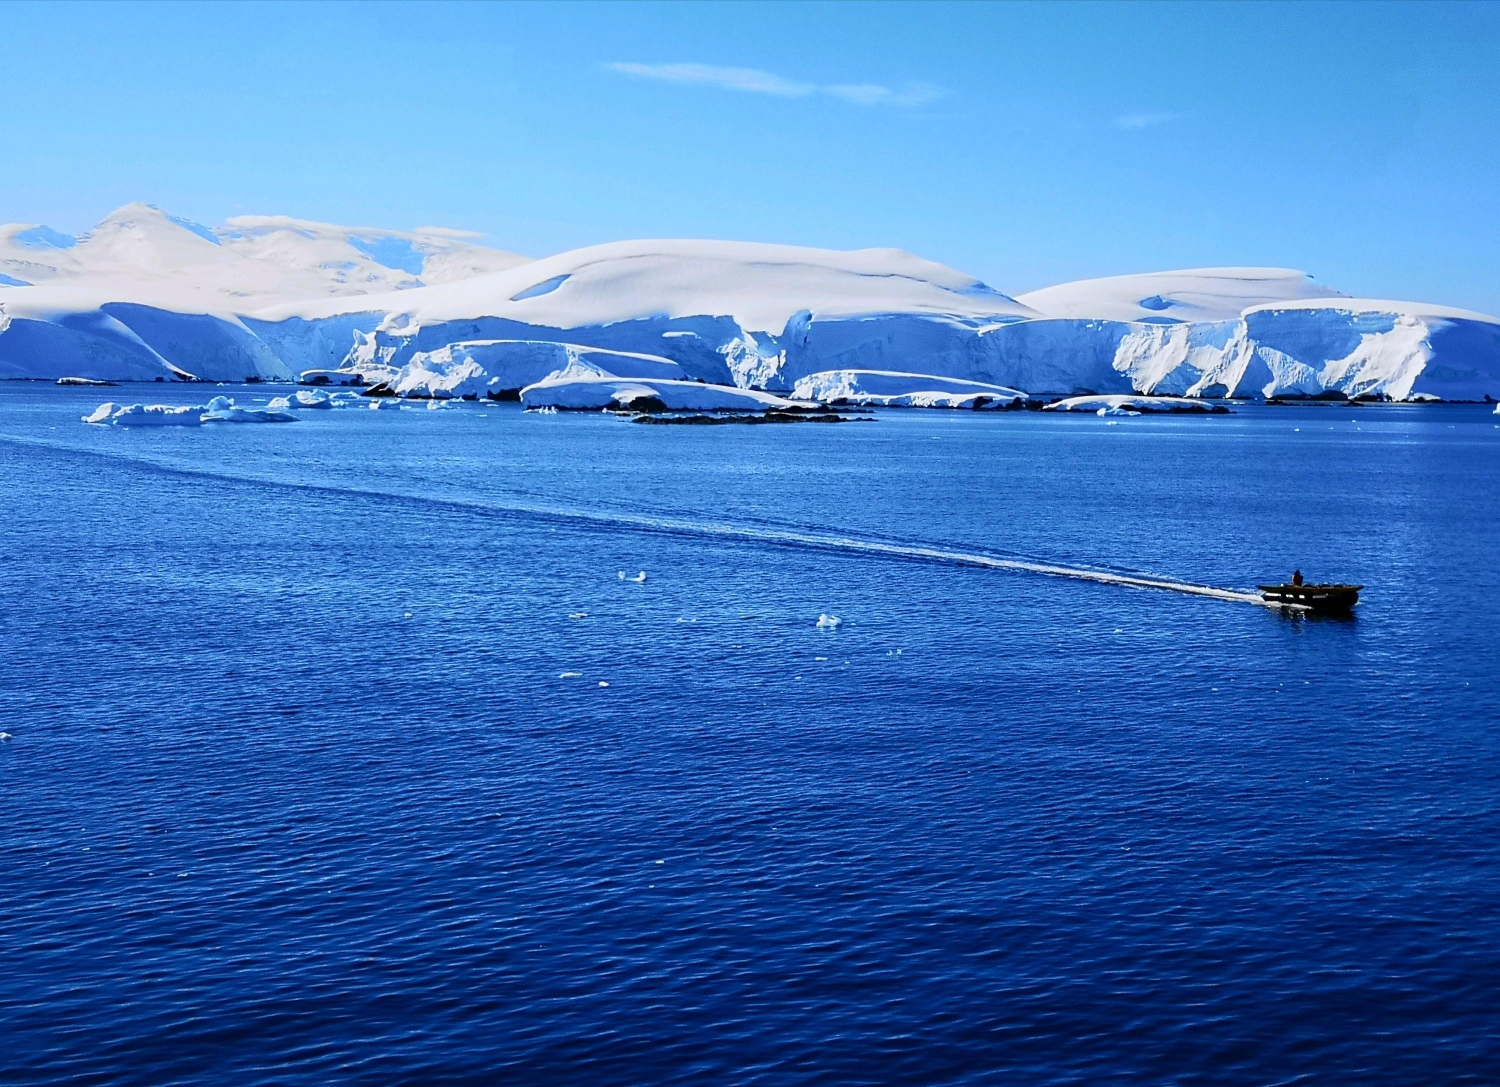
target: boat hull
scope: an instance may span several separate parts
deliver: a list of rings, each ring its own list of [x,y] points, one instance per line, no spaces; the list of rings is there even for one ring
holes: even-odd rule
[[[1347,612],[1356,605],[1362,585],[1287,585],[1258,586],[1263,599],[1269,604],[1298,609],[1324,613]]]

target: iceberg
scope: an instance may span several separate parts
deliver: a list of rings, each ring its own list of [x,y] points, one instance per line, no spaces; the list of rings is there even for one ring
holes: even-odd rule
[[[298,390],[289,398],[289,407],[296,409],[304,409],[323,410],[330,409],[335,405],[335,400],[326,394],[315,390]]]
[[[140,404],[120,405],[110,401],[100,405],[90,414],[81,418],[86,423],[132,427],[199,426],[203,422],[202,406],[176,406],[157,404]]]
[[[277,409],[269,406],[263,409],[236,406],[232,397],[215,396],[202,411],[202,422],[261,423],[294,422],[297,416],[290,411]]]
[[[1199,399],[1176,397],[1154,396],[1098,395],[1067,398],[1047,405],[1041,410],[1057,412],[1086,412],[1102,415],[1170,413],[1205,414],[1226,414],[1230,410],[1221,404],[1207,403]]]
[[[853,370],[835,370],[818,373],[799,379],[791,394],[798,398],[836,406],[958,408],[976,410],[991,410],[1024,404],[1028,394],[1013,388],[922,374],[887,371]]]
[[[670,379],[630,379],[600,372],[590,367],[573,365],[521,390],[521,402],[528,409],[721,412],[807,411],[822,407],[816,402],[783,398],[763,391],[702,382]]]
[[[299,390],[290,396],[272,398],[267,405],[267,410],[278,412],[298,410],[324,410],[333,408],[335,403],[331,396],[316,390]]]

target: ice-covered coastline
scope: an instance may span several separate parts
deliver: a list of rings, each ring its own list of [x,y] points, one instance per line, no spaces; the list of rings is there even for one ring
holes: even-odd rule
[[[1444,306],[1351,298],[1286,269],[1215,268],[1080,281],[1012,297],[965,274],[898,250],[831,251],[755,243],[681,240],[616,242],[533,261],[480,246],[456,232],[384,232],[273,218],[244,218],[212,230],[143,205],[129,205],[77,240],[37,226],[0,226],[0,304],[0,378],[236,381],[256,379],[376,386],[402,397],[480,397],[544,399],[590,401],[609,382],[637,382],[659,402],[742,404],[805,399],[854,405],[995,409],[1024,398],[1086,395],[1267,398],[1500,399],[1500,319]],[[717,387],[679,395],[673,382]]]

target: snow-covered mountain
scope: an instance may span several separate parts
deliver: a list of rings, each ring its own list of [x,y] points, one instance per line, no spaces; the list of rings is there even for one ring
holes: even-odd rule
[[[416,396],[453,385],[507,394],[542,361],[587,349],[674,368],[687,380],[779,393],[850,385],[850,374],[900,375],[902,403],[955,403],[955,382],[1045,394],[1150,393],[1194,396],[1375,395],[1396,399],[1500,397],[1500,321],[1484,315],[1417,303],[1353,299],[1288,269],[1211,268],[1083,280],[1012,297],[958,271],[891,248],[843,252],[744,242],[664,240],[616,242],[532,261],[475,244],[467,234],[430,228],[402,234],[268,217],[240,217],[212,230],[140,204],[120,209],[78,240],[35,226],[0,227],[0,377],[236,380],[251,376],[288,380],[316,370],[340,379],[389,380]]]
[[[108,301],[146,302],[187,311],[203,308],[242,311],[288,300],[388,291],[451,281],[526,264],[526,258],[473,244],[473,234],[435,228],[406,232],[336,226],[281,217],[239,217],[214,230],[138,202],[115,210],[87,234],[74,238],[41,225],[0,225],[0,283],[9,286],[71,287]]]
[[[983,328],[1037,316],[1013,299],[960,272],[895,249],[844,252],[754,243],[677,240],[618,242],[571,251],[490,276],[376,297],[335,299],[273,307],[251,314],[251,325],[297,369],[340,366],[399,367],[415,354],[458,342],[494,339],[548,340],[671,357],[691,377],[705,381],[784,391],[810,367],[840,352],[903,357],[957,352]],[[311,324],[344,332],[314,343],[302,331]],[[353,337],[354,351],[339,351]]]

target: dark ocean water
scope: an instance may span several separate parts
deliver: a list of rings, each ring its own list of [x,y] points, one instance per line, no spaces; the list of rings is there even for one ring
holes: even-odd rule
[[[0,389],[0,935],[0,1082],[105,1084],[812,1083],[1496,1083],[1500,1068],[1500,419],[1475,406],[1253,408],[1222,418],[1106,419],[906,412],[838,426],[646,427],[594,416],[535,417],[510,406],[306,413],[298,424],[153,431],[88,428],[77,421],[101,392],[14,384]],[[1291,572],[1368,586],[1353,620],[1295,620],[1252,605],[798,543],[808,533],[1016,555],[1241,588]],[[692,532],[697,522],[779,532],[765,541]],[[125,399],[192,391],[122,388]]]

